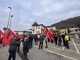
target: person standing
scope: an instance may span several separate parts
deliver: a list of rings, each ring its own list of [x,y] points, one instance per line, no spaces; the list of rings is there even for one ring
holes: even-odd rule
[[[62,38],[60,34],[58,37],[58,46],[61,46],[62,44]]]
[[[32,35],[29,35],[29,48],[31,49],[33,46],[33,39]]]
[[[55,41],[55,45],[57,45],[58,35],[56,33],[54,36]]]
[[[65,34],[62,34],[63,44],[64,47],[65,45]]]
[[[36,35],[38,36],[38,43],[39,45],[40,38],[40,34]]]
[[[26,35],[23,42],[23,52],[24,56],[28,57],[27,56],[28,51],[29,53],[29,39]]]
[[[20,51],[20,44],[21,42],[19,37],[18,35],[17,40],[19,43],[17,48],[19,53]]]
[[[40,38],[39,45],[39,49],[43,49],[43,45],[44,37],[41,33]]]
[[[43,39],[45,40],[45,44],[46,44],[45,48],[48,48],[48,38],[46,37]]]
[[[35,33],[34,39],[35,45],[38,45],[38,38],[36,34]]]
[[[65,36],[65,47],[68,49],[70,49],[69,44],[69,37],[66,33]]]
[[[12,60],[10,59],[15,60],[16,58],[16,53],[17,47],[19,43],[17,40],[17,37],[15,35],[10,41],[9,51],[9,55],[8,60]]]

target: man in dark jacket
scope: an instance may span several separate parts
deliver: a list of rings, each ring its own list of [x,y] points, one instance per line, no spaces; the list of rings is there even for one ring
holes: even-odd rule
[[[17,47],[19,53],[20,51],[20,44],[21,42],[19,37],[18,35],[17,40],[19,43]]]
[[[31,49],[33,46],[33,39],[32,35],[29,35],[29,48]]]
[[[23,47],[23,53],[26,58],[27,56],[27,54],[29,50],[29,38],[27,37],[24,38]]]
[[[35,45],[38,45],[38,38],[36,34],[35,33],[34,39]]]
[[[60,34],[58,37],[58,46],[61,46],[62,44],[62,38]]]
[[[14,60],[15,60],[16,56],[16,50],[19,43],[17,40],[17,37],[15,36],[11,39],[13,40],[10,40],[9,52],[9,56],[8,60],[11,60],[11,58]]]
[[[65,40],[65,34],[62,35],[63,42],[63,46],[66,46],[65,43],[66,45]]]
[[[58,35],[56,33],[54,36],[55,41],[55,45],[59,44],[57,43],[58,39]]]

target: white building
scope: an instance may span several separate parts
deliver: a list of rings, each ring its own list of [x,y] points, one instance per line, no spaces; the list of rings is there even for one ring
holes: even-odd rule
[[[51,29],[55,31],[58,29],[54,26],[55,27],[49,26],[46,28]]]
[[[73,33],[80,33],[80,28],[74,28],[76,27],[72,28],[69,28],[72,34]]]
[[[42,24],[38,24],[36,21],[32,26],[32,34],[34,34],[43,33],[44,27],[44,25]],[[49,30],[53,29],[51,30],[56,31],[57,30],[55,26],[53,27],[49,26],[46,26]]]
[[[43,25],[44,24],[38,24],[36,21],[32,26],[32,34],[37,34],[42,33],[44,28]]]

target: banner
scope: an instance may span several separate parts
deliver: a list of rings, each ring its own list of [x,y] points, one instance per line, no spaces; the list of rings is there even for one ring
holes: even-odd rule
[[[18,36],[21,38],[19,39],[23,39],[23,34]]]
[[[15,35],[16,35],[17,38],[18,36],[18,32],[17,31]]]
[[[0,30],[0,39],[1,41],[4,36],[4,33]]]
[[[15,35],[10,29],[8,29],[3,39],[2,44],[5,45],[9,45],[10,43],[11,38]]]
[[[49,38],[53,40],[54,40],[54,36],[52,32],[47,29],[47,27],[44,27],[44,34]]]

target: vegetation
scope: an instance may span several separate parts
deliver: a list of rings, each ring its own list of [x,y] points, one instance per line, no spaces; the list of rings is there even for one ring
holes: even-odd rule
[[[50,25],[53,26],[51,27],[56,26],[57,29],[69,28],[69,27],[73,28],[71,27],[80,27],[80,16],[72,18],[70,18],[66,20],[61,21],[57,23]]]

